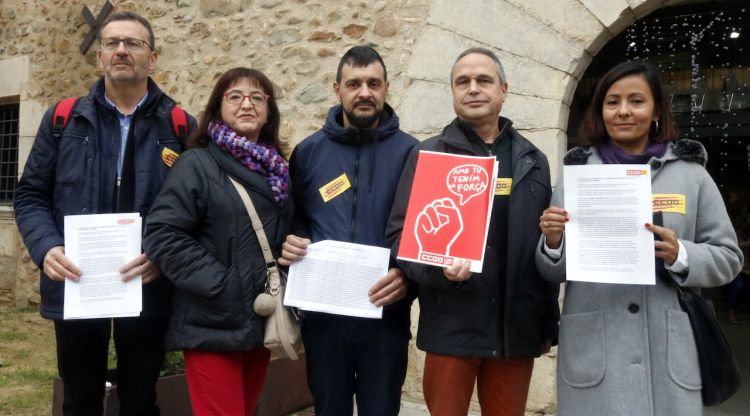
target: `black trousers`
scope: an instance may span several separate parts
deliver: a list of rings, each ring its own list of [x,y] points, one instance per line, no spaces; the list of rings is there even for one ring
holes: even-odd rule
[[[168,318],[147,318],[135,317],[129,318],[73,320],[55,322],[58,365],[58,370],[64,385],[63,415],[68,416],[101,416],[103,412],[109,341],[113,335],[117,358],[117,386],[121,416],[159,416],[159,410],[155,403],[156,399],[155,385],[165,358],[164,340],[167,328]]]
[[[351,416],[353,412],[353,396],[356,396],[358,416],[395,416],[399,414],[401,391],[407,368],[408,343],[410,338],[409,312],[407,308],[403,314],[382,319],[369,319],[309,312],[305,313],[302,331],[306,357],[308,385],[314,397],[316,416]]]

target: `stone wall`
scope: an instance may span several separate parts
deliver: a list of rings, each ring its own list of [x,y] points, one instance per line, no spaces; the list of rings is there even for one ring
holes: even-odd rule
[[[294,143],[319,128],[326,108],[335,102],[331,87],[340,55],[350,46],[365,43],[376,44],[387,63],[392,85],[392,99],[403,96],[405,87],[403,71],[410,58],[412,46],[427,16],[430,0],[349,1],[345,2],[302,0],[169,0],[141,2],[129,1],[116,2],[116,11],[132,10],[145,16],[153,24],[159,58],[154,80],[194,115],[200,112],[217,77],[226,69],[237,66],[249,66],[262,70],[276,83],[283,120],[282,135]],[[45,107],[62,97],[85,94],[98,73],[95,61],[96,42],[84,57],[77,48],[89,29],[81,16],[81,8],[88,3],[75,0],[44,0],[14,1],[4,1],[0,13],[0,60],[20,55],[29,56],[31,71],[21,99],[37,101]]]
[[[514,125],[548,155],[555,179],[565,150],[569,104],[581,75],[602,45],[637,19],[660,7],[683,2],[679,0],[476,0],[460,2],[453,0],[391,0],[369,1],[291,0],[194,0],[130,1],[115,1],[116,11],[133,10],[147,17],[154,26],[159,59],[154,79],[189,112],[198,115],[218,75],[233,66],[252,66],[265,72],[276,83],[282,117],[282,137],[293,145],[322,125],[327,109],[336,101],[331,90],[339,57],[350,46],[366,43],[376,44],[386,62],[391,85],[389,100],[401,118],[403,129],[423,139],[437,132],[453,118],[448,73],[457,53],[470,46],[486,46],[496,51],[506,67],[510,93],[502,114],[514,120]],[[21,111],[19,163],[23,166],[43,111],[60,98],[85,94],[98,73],[95,63],[96,44],[83,56],[77,48],[89,29],[80,13],[85,4],[97,15],[103,1],[57,0],[5,0],[0,5],[0,99],[20,95]],[[38,302],[35,272],[12,224],[12,213],[6,210],[0,220],[0,302],[22,304]],[[537,360],[528,411],[534,414],[553,414],[554,353]],[[405,399],[421,401],[421,353],[413,347],[410,353],[411,366],[405,389]]]
[[[116,11],[134,11],[148,18],[154,29],[159,57],[153,77],[164,90],[194,115],[200,114],[216,78],[224,71],[235,66],[250,66],[264,71],[276,84],[282,118],[281,137],[292,145],[322,126],[327,109],[335,103],[332,85],[340,55],[351,46],[366,43],[376,44],[387,64],[391,87],[391,102],[397,106],[408,84],[403,74],[411,54],[411,49],[427,16],[430,0],[349,1],[345,2],[302,0],[169,0],[114,2]],[[19,152],[19,171],[23,167],[43,112],[61,98],[86,94],[91,84],[100,74],[96,67],[96,41],[84,56],[79,51],[79,45],[90,29],[81,15],[82,8],[87,5],[96,17],[103,1],[93,4],[78,0],[5,0],[0,6],[0,98],[19,96],[21,104]],[[20,304],[37,302],[35,267],[23,249],[10,244],[0,248],[0,255],[19,259],[17,268],[1,268],[0,273],[0,301]],[[25,284],[18,292],[14,286],[16,270],[29,275],[17,279]],[[12,213],[8,228],[12,232]]]

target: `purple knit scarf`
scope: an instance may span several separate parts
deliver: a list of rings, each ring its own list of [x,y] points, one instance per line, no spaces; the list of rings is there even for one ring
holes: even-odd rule
[[[605,164],[646,164],[652,157],[659,158],[665,154],[668,144],[666,143],[658,143],[653,141],[649,141],[648,146],[642,154],[633,154],[627,153],[612,143],[611,139],[596,147],[600,157]]]
[[[228,152],[242,164],[250,170],[265,176],[273,195],[274,199],[279,206],[284,206],[288,198],[289,177],[288,165],[275,146],[255,143],[239,135],[223,122],[210,122],[208,128],[208,135],[220,148]]]

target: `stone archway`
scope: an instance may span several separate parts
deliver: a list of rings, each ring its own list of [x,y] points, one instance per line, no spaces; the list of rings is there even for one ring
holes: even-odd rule
[[[441,130],[454,115],[451,107],[448,73],[455,56],[468,47],[483,46],[495,50],[507,71],[510,93],[502,113],[513,120],[515,126],[547,154],[554,174],[565,152],[569,106],[580,78],[598,51],[612,38],[638,19],[663,6],[678,4],[685,1],[645,0],[564,0],[552,2],[541,0],[477,0],[469,5],[448,0],[436,0],[432,3],[428,18],[416,43],[404,75],[411,83],[401,98],[400,114],[405,130],[422,137],[427,137]]]

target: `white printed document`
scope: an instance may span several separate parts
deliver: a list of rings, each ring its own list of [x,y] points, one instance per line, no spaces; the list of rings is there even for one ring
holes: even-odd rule
[[[564,166],[565,208],[568,212],[569,220],[565,227],[566,272],[567,280],[604,283],[634,284],[655,285],[655,254],[653,234],[645,228],[645,223],[653,223],[651,193],[651,173],[649,165],[602,164],[602,165]]]
[[[64,319],[100,318],[112,317],[139,316],[142,309],[142,298],[141,275],[123,283],[119,270],[124,264],[141,254],[142,219],[138,213],[120,213],[114,214],[80,215],[64,216],[65,254],[83,272],[79,282],[65,279]]]
[[[324,240],[308,246],[306,255],[301,261],[293,263],[290,267],[284,301],[284,305],[297,307],[304,310],[368,318],[382,318],[382,307],[377,307],[369,301],[368,291],[372,285],[386,274],[389,266],[390,250],[385,248],[328,240]]]

